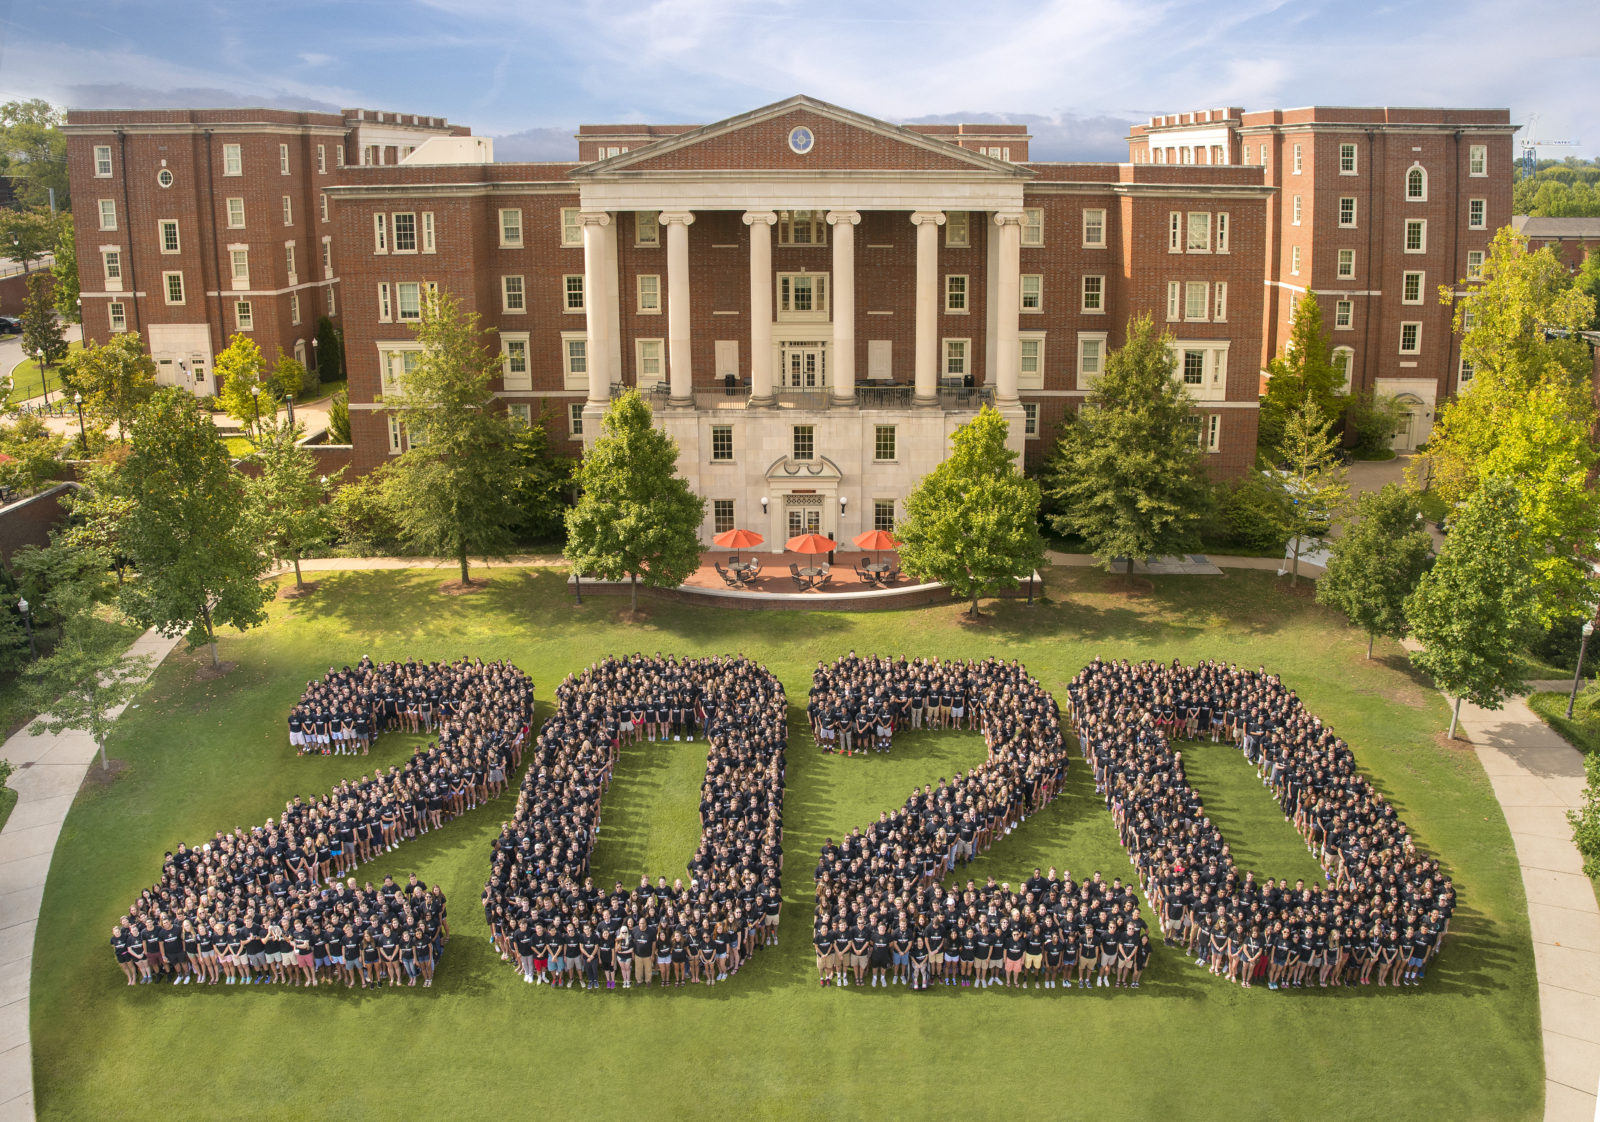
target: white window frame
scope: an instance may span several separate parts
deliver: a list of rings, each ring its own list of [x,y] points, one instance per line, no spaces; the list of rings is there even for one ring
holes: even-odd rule
[[[327,192],[323,192],[319,194],[319,218],[322,223],[327,223],[330,219],[330,215]]]
[[[391,285],[387,283],[378,283],[378,313],[377,317],[379,322],[392,322],[393,316],[391,297]]]
[[[1106,248],[1106,221],[1107,211],[1103,208],[1086,208],[1082,213],[1082,248]]]
[[[1354,279],[1356,272],[1356,250],[1348,248],[1338,249],[1336,256],[1336,279]]]
[[[280,175],[287,176],[291,174],[290,167],[290,158],[289,145],[286,143],[280,143],[279,147],[280,167]]]
[[[417,253],[420,242],[418,220],[416,212],[394,212],[391,217],[391,252],[397,255],[412,255]],[[403,226],[409,226],[408,236],[403,237]]]
[[[378,211],[374,216],[374,255],[385,255],[389,253],[388,223],[387,214]]]
[[[1082,277],[1080,288],[1080,311],[1084,314],[1106,314],[1106,293],[1105,276],[1100,274],[1087,274]]]
[[[1300,275],[1301,253],[1301,247],[1297,245],[1291,247],[1290,266],[1290,275]]]
[[[1025,439],[1039,439],[1038,413],[1039,402],[1022,402],[1021,404],[1024,414],[1024,433]]]
[[[970,248],[970,211],[947,211],[946,215],[945,232],[945,247],[950,248]]]
[[[1214,282],[1212,286],[1212,322],[1227,322],[1227,282]]]
[[[112,149],[111,145],[96,145],[93,150],[94,160],[94,178],[111,178],[113,174]]]
[[[222,151],[223,176],[227,177],[242,176],[242,147],[239,143],[223,144]]]
[[[296,242],[292,241],[284,243],[286,271],[288,284],[292,285],[297,284]]]
[[[831,296],[830,274],[821,272],[813,273],[797,273],[785,272],[775,274],[776,293],[775,302],[776,315],[781,319],[793,321],[823,321],[828,320]],[[813,308],[800,311],[793,310],[794,297],[800,287],[810,286]],[[820,278],[821,300],[817,299]],[[806,285],[796,285],[796,281],[804,281]]]
[[[1427,252],[1427,219],[1406,219],[1403,229],[1403,252],[1407,254],[1422,254]],[[1411,235],[1413,228],[1419,232],[1419,245],[1415,248],[1411,247]]]
[[[1466,280],[1481,280],[1485,258],[1485,252],[1481,250],[1467,250],[1466,255]]]
[[[325,145],[320,144],[316,146],[318,174],[327,174],[326,146]]]
[[[588,386],[588,374],[587,337],[584,331],[563,331],[561,335],[561,356],[564,384],[566,390],[586,390]]]
[[[1422,325],[1421,321],[1402,321],[1400,325],[1399,353],[1403,355],[1416,355],[1421,353],[1421,333]],[[1409,348],[1407,344],[1407,334],[1411,336]]]
[[[779,212],[777,245],[786,246],[827,246],[827,234],[826,209],[798,209]]]
[[[1356,143],[1341,143],[1339,147],[1339,171],[1340,175],[1353,176],[1359,174],[1358,152]]]
[[[1341,196],[1338,201],[1337,218],[1337,226],[1341,228],[1358,228],[1358,196]],[[1348,208],[1348,221],[1345,217]]]
[[[1182,253],[1184,245],[1184,226],[1183,211],[1171,211],[1169,214],[1168,253]]]
[[[1044,213],[1043,208],[1024,208],[1023,213],[1024,218],[1021,228],[1020,243],[1022,247],[1041,247],[1045,245],[1044,226]]]
[[[1230,253],[1229,242],[1229,212],[1216,212],[1215,217],[1215,241],[1214,245],[1216,254],[1226,254]]]
[[[1468,172],[1469,177],[1486,177],[1488,173],[1488,145],[1469,145]]]
[[[561,299],[563,312],[567,314],[584,314],[586,310],[586,296],[585,275],[580,273],[562,275]]]
[[[1167,322],[1178,322],[1181,316],[1183,295],[1183,287],[1181,281],[1169,281],[1167,287],[1167,303],[1166,318]]]
[[[1211,243],[1212,213],[1204,211],[1186,213],[1184,243],[1186,253],[1211,253]],[[1200,236],[1197,237],[1197,224]]]
[[[1402,279],[1400,289],[1400,303],[1408,305],[1420,305],[1424,303],[1425,287],[1425,272],[1418,270],[1407,270],[1402,273]],[[1415,278],[1416,293],[1414,297],[1408,296],[1408,290],[1411,284],[1412,278]]]
[[[1468,228],[1478,230],[1486,229],[1487,217],[1487,200],[1483,198],[1470,198],[1468,209]]]
[[[1298,175],[1302,173],[1303,169],[1303,148],[1301,143],[1295,143],[1292,147],[1292,174]]]
[[[403,433],[400,421],[393,415],[386,415],[389,444],[389,455],[399,455],[403,453],[404,447]]]
[[[228,247],[230,271],[230,285],[233,290],[247,290],[250,285],[249,252],[247,244],[235,244]]]
[[[736,463],[736,451],[734,426],[730,424],[717,424],[710,426],[709,457],[711,463]],[[725,449],[720,447],[725,441]]]
[[[899,462],[898,452],[899,448],[897,426],[893,424],[875,424],[872,451],[872,463],[890,464]],[[886,432],[890,455],[886,456],[882,455],[881,446],[885,439]]]
[[[1043,274],[1021,274],[1019,278],[1019,311],[1023,314],[1043,314],[1042,302]]]
[[[300,296],[298,292],[290,292],[289,297],[290,325],[298,325],[301,321],[301,313]]]
[[[524,244],[523,215],[521,208],[500,208],[498,212],[499,226],[499,248],[522,248]]]
[[[526,402],[512,402],[507,404],[507,413],[514,427],[526,430],[531,427],[532,419],[531,404]]]
[[[122,291],[121,249],[117,247],[111,248],[102,248],[101,253],[105,290],[110,291]]]
[[[971,361],[972,354],[970,338],[959,338],[947,337],[940,340],[940,377],[945,378],[965,377],[974,374]]]
[[[813,461],[817,458],[817,439],[816,426],[812,424],[799,424],[790,426],[791,430],[790,453],[792,460]],[[806,446],[802,452],[801,441],[803,433]]]
[[[1042,331],[1023,331],[1019,333],[1017,384],[1020,389],[1042,389],[1044,384],[1046,333]]]
[[[253,317],[253,306],[251,301],[240,299],[235,302],[235,322],[237,331],[246,332],[254,330]]]
[[[569,430],[571,439],[581,439],[583,432],[583,411],[585,403],[580,401],[578,402],[570,402],[568,408]]]
[[[1204,281],[1189,281],[1184,283],[1183,304],[1184,322],[1209,322],[1210,298],[1210,284]]]
[[[1347,345],[1333,347],[1331,357],[1335,368],[1341,369],[1344,375],[1342,389],[1345,393],[1350,390],[1354,374],[1354,361],[1355,353],[1353,348]]]
[[[163,219],[158,221],[158,247],[161,254],[166,255],[174,255],[181,254],[181,238],[178,220],[174,219]],[[168,239],[169,232],[171,244],[169,248]]]
[[[112,333],[121,333],[127,331],[126,304],[121,301],[111,301],[107,304],[109,329]]]
[[[659,274],[636,274],[636,314],[651,315],[659,315],[662,311],[661,288],[661,278]]]
[[[636,211],[634,224],[635,232],[635,247],[657,247],[661,244],[659,211]]]
[[[1334,326],[1335,330],[1353,330],[1353,300],[1344,299],[1335,301]]]
[[[583,244],[582,225],[580,220],[581,208],[577,207],[568,207],[560,209],[560,219],[561,225],[560,244],[564,247],[576,247],[581,248]]]
[[[117,227],[116,202],[114,199],[100,199],[98,204],[99,230],[104,231],[115,231]]]
[[[332,236],[324,236],[321,240],[321,261],[325,280],[332,279],[333,274],[332,263]]]
[[[640,338],[635,340],[635,372],[636,384],[640,386],[654,385],[666,381],[667,375],[665,341],[661,338]]]
[[[340,144],[335,146],[335,167],[345,167],[345,150],[344,145]]]
[[[162,274],[162,283],[164,302],[170,306],[181,306],[186,304],[186,293],[182,271],[167,271]],[[176,282],[177,299],[173,299],[174,282]]]
[[[1092,387],[1092,382],[1104,372],[1109,332],[1079,332],[1077,338],[1077,365],[1076,384],[1078,389],[1088,389]]]
[[[1428,174],[1426,169],[1417,161],[1405,171],[1403,194],[1406,202],[1426,202],[1428,197]],[[1420,191],[1416,194],[1412,194],[1413,176],[1420,176]]]
[[[501,309],[503,314],[525,314],[527,310],[527,295],[525,277],[520,274],[503,274],[500,279],[501,301]]]
[[[415,323],[421,320],[425,288],[421,282],[397,282],[395,286],[395,319],[399,322]],[[406,305],[406,297],[410,289],[416,289],[416,313],[412,315],[407,314]]]
[[[500,337],[502,356],[502,386],[505,391],[526,392],[532,390],[531,358],[529,350],[530,340],[528,332],[500,332]],[[514,364],[520,354],[521,370],[516,370]]]
[[[283,222],[283,226],[291,226],[294,224],[293,219],[293,203],[291,195],[283,195],[281,203]]]
[[[966,315],[969,311],[969,276],[965,274],[946,274],[944,289],[944,313],[954,315]]]
[[[1291,206],[1291,225],[1296,226],[1302,225],[1303,209],[1303,197],[1299,194],[1292,195]]]

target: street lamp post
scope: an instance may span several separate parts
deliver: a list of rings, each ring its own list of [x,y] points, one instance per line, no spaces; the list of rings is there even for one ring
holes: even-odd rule
[[[83,457],[88,458],[88,448],[83,413],[83,399],[81,393],[75,391],[74,398],[74,403],[76,407],[80,424],[80,434]]]
[[[253,400],[255,420],[255,430],[258,437],[260,433],[260,413],[259,409],[260,385],[254,385],[250,388]]]
[[[17,607],[25,622],[30,653],[30,661],[36,660],[36,651],[35,640],[31,622],[30,606],[25,598],[19,598]]]
[[[1575,700],[1581,678],[1587,644],[1595,629],[1595,625],[1593,619],[1584,623],[1581,630],[1581,637],[1580,649],[1566,713],[1568,719],[1572,719]]]

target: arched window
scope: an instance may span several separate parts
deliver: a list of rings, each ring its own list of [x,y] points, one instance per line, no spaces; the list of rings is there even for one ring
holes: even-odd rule
[[[1351,389],[1354,369],[1354,350],[1347,346],[1341,346],[1334,349],[1331,356],[1334,367],[1341,372],[1343,380],[1343,389],[1347,392]]]
[[[1425,201],[1427,196],[1427,178],[1425,169],[1418,165],[1414,165],[1407,171],[1406,182],[1406,197],[1408,201]]]

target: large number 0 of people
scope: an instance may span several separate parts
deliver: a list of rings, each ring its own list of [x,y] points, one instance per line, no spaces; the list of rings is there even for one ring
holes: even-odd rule
[[[606,659],[562,683],[556,693],[557,711],[538,732],[514,816],[497,838],[483,904],[494,943],[527,982],[590,990],[717,983],[727,978],[762,945],[776,945],[780,905],[786,699],[778,679],[743,656],[680,660],[659,655]],[[617,881],[609,892],[595,885],[588,866],[600,825],[600,804],[624,744],[705,743],[708,762],[700,799],[701,841],[687,868],[690,881],[643,878],[632,892]]]
[[[1064,988],[1138,987],[1151,946],[1132,886],[1094,874],[1080,882],[1052,868],[1017,885],[986,883],[944,888],[942,881],[1055,797],[1061,788],[1070,754],[1055,701],[1016,660],[952,661],[858,657],[853,652],[830,666],[819,664],[813,678],[811,713],[819,744],[828,752],[888,751],[898,730],[980,728],[988,747],[988,759],[976,768],[913,791],[903,806],[836,842],[827,840],[817,867],[817,910],[813,937],[820,985],[852,986]]]
[[[1201,965],[1246,987],[1264,979],[1269,989],[1355,985],[1420,985],[1446,934],[1455,903],[1454,887],[1437,862],[1420,852],[1391,804],[1360,774],[1348,745],[1303,706],[1276,676],[1209,661],[1193,666],[1094,660],[1069,686],[1070,706],[1085,754],[1171,947],[1182,946]],[[1185,776],[1183,754],[1171,742],[1203,738],[1237,745],[1252,763],[1327,874],[1327,886],[1241,877],[1225,841]]]
[[[182,843],[166,855],[160,881],[142,893],[112,930],[111,947],[129,983],[344,985],[351,988],[430,984],[449,932],[443,891],[410,875],[403,884],[386,875],[378,886],[349,876],[356,868],[497,795],[522,754],[533,713],[534,687],[526,675],[508,663],[461,659],[452,663],[373,663],[365,657],[354,667],[335,669],[309,687],[298,710],[367,729],[367,738],[395,728],[431,734],[432,739],[402,764],[341,783],[324,797],[290,800],[279,818],[248,830],[221,831],[194,849]],[[335,739],[306,741],[303,722],[297,748],[332,751]]]

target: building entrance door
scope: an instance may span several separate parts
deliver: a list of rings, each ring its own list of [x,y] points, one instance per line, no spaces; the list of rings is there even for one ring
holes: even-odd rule
[[[788,536],[792,537],[808,533],[821,533],[821,510],[816,508],[790,508],[788,512]]]
[[[783,387],[791,389],[813,389],[826,387],[825,346],[816,342],[798,342],[783,344],[782,365]]]

